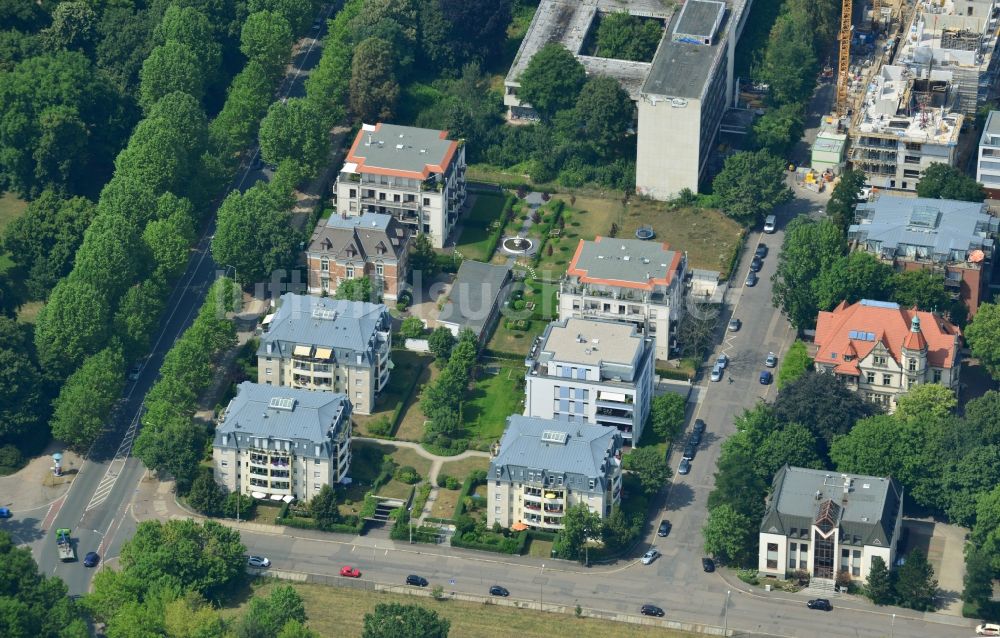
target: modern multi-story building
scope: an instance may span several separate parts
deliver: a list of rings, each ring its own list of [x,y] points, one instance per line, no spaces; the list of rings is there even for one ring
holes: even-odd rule
[[[343,394],[284,388],[243,382],[223,413],[216,428],[213,443],[213,462],[216,481],[227,489],[261,499],[290,502],[297,499],[305,502],[316,495],[324,485],[335,485],[347,476],[351,460],[351,401]]]
[[[569,318],[549,324],[533,346],[527,360],[525,415],[545,419],[610,426],[619,430],[625,443],[633,446],[639,443],[653,397],[653,372],[655,368],[655,338],[642,336],[633,324],[593,319]]]
[[[325,221],[321,220],[314,231],[306,251],[308,267],[308,292],[315,294],[333,294],[342,281],[365,277],[371,280],[376,299],[396,300],[406,279],[411,231],[390,215],[365,213],[359,216],[333,215]]]
[[[685,254],[670,249],[663,243],[630,239],[605,238],[599,236],[593,241],[581,240],[560,285],[559,306],[559,319],[574,317],[609,319],[634,324],[642,334],[656,338],[656,358],[668,359],[677,326],[683,314],[683,299],[687,261]]]
[[[275,313],[265,317],[258,353],[258,384],[344,393],[351,400],[353,411],[362,414],[371,414],[377,395],[388,383],[391,366],[391,317],[384,305],[286,293],[281,298],[281,304]]]
[[[554,532],[564,527],[563,519],[567,508],[581,503],[603,518],[610,516],[613,506],[620,502],[622,489],[621,470],[622,438],[617,429],[611,427],[569,423],[514,415],[507,418],[507,427],[498,446],[494,448],[488,475],[487,523],[517,530],[530,528]]]
[[[352,216],[367,212],[390,214],[414,232],[427,234],[435,247],[443,247],[457,220],[466,200],[466,164],[464,142],[447,139],[447,131],[380,123],[373,125],[363,124],[348,154],[335,186],[338,214]]]
[[[1000,111],[990,111],[985,123],[978,149],[976,180],[984,186],[989,196],[995,199],[1000,196]]]
[[[862,394],[867,400],[893,411],[899,397],[917,384],[936,383],[957,391],[959,385],[961,332],[958,328],[935,313],[904,309],[891,302],[863,300],[854,304],[841,303],[831,312],[819,312],[816,329],[814,365],[817,371],[836,375],[847,387]]]
[[[958,110],[959,94],[950,70],[936,68],[929,71],[929,78],[918,76],[909,67],[887,65],[873,78],[850,130],[851,144],[849,159],[854,168],[865,172],[868,184],[879,189],[915,192],[924,170],[933,163],[956,164],[959,135],[965,116]]]
[[[985,204],[953,200],[903,197],[882,195],[873,201],[860,203],[855,210],[855,223],[849,227],[848,237],[854,249],[867,251],[900,270],[929,269],[944,275],[946,286],[954,299],[962,301],[974,316],[989,284],[994,245],[1000,221],[989,214]]]
[[[850,474],[840,474],[785,465],[774,477],[773,487],[759,531],[759,557],[758,570],[761,575],[783,578],[795,572],[804,571],[813,579],[832,581],[844,571],[854,580],[864,580],[868,576],[873,558],[879,556],[889,569],[894,566],[897,546],[902,527],[903,489],[894,479]]]

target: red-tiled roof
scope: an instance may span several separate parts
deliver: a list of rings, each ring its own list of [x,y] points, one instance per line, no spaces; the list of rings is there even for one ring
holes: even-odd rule
[[[877,343],[882,342],[896,361],[900,363],[902,348],[917,349],[927,348],[928,364],[933,367],[950,368],[954,365],[961,333],[959,328],[934,313],[902,308],[881,302],[860,301],[849,306],[844,301],[831,312],[819,312],[815,340],[817,347],[816,362],[834,365],[837,373],[855,375],[860,374],[856,363],[871,353]],[[914,316],[919,317],[920,333],[911,332],[911,323]],[[844,353],[854,356],[851,361],[843,361]],[[873,335],[872,339],[866,338],[865,333]]]

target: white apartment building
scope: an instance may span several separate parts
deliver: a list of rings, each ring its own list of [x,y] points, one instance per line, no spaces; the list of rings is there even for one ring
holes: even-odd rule
[[[351,401],[343,394],[283,388],[244,382],[237,387],[237,394],[230,402],[217,425],[213,442],[213,464],[216,481],[227,489],[262,500],[290,502],[294,500],[308,501],[325,485],[333,485],[347,477],[351,459]]]
[[[991,198],[997,198],[1000,194],[1000,111],[990,111],[985,123],[983,132],[979,142],[976,180],[983,185]]]
[[[873,557],[879,556],[890,569],[894,566],[897,544],[902,527],[903,489],[894,479],[850,474],[838,474],[825,471],[786,466],[775,475],[765,515],[760,526],[758,571],[762,575],[783,578],[797,571],[804,571],[814,580],[833,581],[839,573],[846,572],[853,580],[867,579]]]
[[[344,393],[350,398],[354,412],[370,415],[378,395],[388,382],[391,368],[391,318],[385,305],[287,293],[282,295],[280,305],[275,313],[264,318],[258,351],[258,384]]]
[[[655,364],[655,338],[642,336],[632,324],[592,319],[569,318],[549,324],[533,346],[527,360],[525,416],[561,421],[609,426],[617,428],[626,444],[634,446],[639,442],[651,405]]]
[[[366,212],[390,214],[414,232],[427,234],[436,248],[443,248],[466,201],[466,164],[464,142],[447,139],[447,131],[379,123],[374,125],[363,124],[348,154],[334,187],[338,215],[356,216]]]
[[[495,523],[516,531],[530,528],[547,531],[556,531],[564,527],[563,518],[567,508],[581,503],[603,518],[610,516],[613,506],[620,502],[622,489],[621,470],[621,434],[613,427],[566,423],[514,415],[507,419],[507,427],[498,446],[494,448],[488,474],[487,523],[490,527]]]
[[[594,241],[581,240],[560,285],[559,318],[593,318],[608,319],[633,324],[643,335],[656,338],[656,358],[667,360],[677,326],[683,314],[684,281],[687,270],[687,255],[669,249],[665,243],[632,239],[607,238],[598,236]]]

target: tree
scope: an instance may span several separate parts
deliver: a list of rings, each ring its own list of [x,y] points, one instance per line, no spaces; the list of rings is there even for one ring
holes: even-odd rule
[[[455,338],[449,329],[444,327],[438,327],[432,332],[428,338],[429,347],[439,364],[448,358],[455,343]]]
[[[324,484],[318,493],[309,501],[309,510],[312,517],[320,529],[330,529],[332,525],[338,523],[341,517],[338,508],[336,492],[327,484]]]
[[[947,164],[934,162],[925,169],[917,185],[917,193],[918,197],[959,200],[974,202],[983,202],[986,196],[982,186],[960,169]]]
[[[166,636],[181,638],[207,638],[211,636],[221,636],[226,635],[226,624],[222,617],[199,595],[189,592],[183,596],[165,604],[163,608],[163,624]]]
[[[855,206],[861,201],[860,196],[866,177],[863,171],[853,169],[849,169],[841,173],[839,180],[832,192],[830,199],[827,203],[826,210],[827,217],[845,234],[853,221]]]
[[[340,282],[335,293],[335,298],[354,301],[373,301],[373,290],[371,281],[368,276],[352,279],[347,279]]]
[[[635,108],[628,94],[615,79],[609,77],[595,76],[587,81],[583,86],[576,101],[574,112],[574,119],[582,139],[586,139],[600,157],[608,157],[614,153],[624,138],[627,130],[633,123]]]
[[[765,479],[772,476],[784,465],[819,469],[824,469],[824,463],[817,453],[816,437],[807,427],[799,423],[792,422],[775,429],[768,434],[758,449],[756,454],[758,471]]]
[[[35,359],[30,327],[5,316],[0,316],[0,444],[15,443],[21,448],[27,448],[29,443],[35,444],[43,442],[47,437],[47,431],[44,425],[48,417],[48,398],[46,394],[45,382]]]
[[[889,571],[883,558],[875,555],[872,559],[868,576],[866,580],[865,594],[871,601],[877,605],[884,605],[892,603],[892,584]]]
[[[110,317],[106,298],[96,287],[71,276],[58,283],[48,301],[38,314],[35,331],[35,344],[42,367],[56,376],[67,376],[89,356],[100,350],[107,342]]]
[[[411,251],[409,260],[410,264],[410,274],[411,282],[417,282],[416,273],[420,273],[420,281],[430,282],[438,272],[437,254],[435,252],[429,237],[423,233],[419,233],[414,241]]]
[[[187,495],[187,503],[198,511],[208,516],[216,516],[222,511],[224,496],[221,488],[214,480],[213,471],[209,468],[202,468],[192,483],[191,488]]]
[[[893,301],[906,308],[916,307],[920,310],[940,312],[951,307],[951,299],[945,287],[943,274],[936,273],[928,269],[917,269],[900,272],[895,275],[891,284]]]
[[[898,602],[902,606],[921,611],[928,611],[934,609],[934,598],[937,593],[938,582],[934,577],[933,569],[927,561],[926,555],[922,549],[917,548],[910,553],[905,563],[899,568],[895,585],[895,591]]]
[[[687,403],[684,396],[673,393],[667,393],[653,398],[650,413],[650,425],[657,436],[668,441],[676,439],[682,430],[685,417]]]
[[[283,15],[272,11],[258,11],[248,15],[243,25],[240,40],[240,50],[250,61],[258,62],[272,80],[278,76],[288,61],[294,36],[288,21]]]
[[[601,57],[646,62],[651,61],[662,36],[662,27],[656,20],[645,20],[637,16],[633,16],[626,12],[621,11],[605,15],[600,18],[597,34],[597,55]]]
[[[113,321],[113,334],[120,340],[126,360],[132,360],[148,352],[152,335],[158,326],[161,314],[166,304],[165,284],[155,276],[128,289],[120,300]]]
[[[888,298],[892,291],[892,282],[895,274],[892,268],[870,253],[858,251],[841,257],[833,263],[830,268],[819,273],[814,283],[816,302],[819,310],[830,311],[843,301],[852,304],[863,299],[883,300]]]
[[[170,282],[180,276],[184,271],[190,255],[190,247],[196,235],[193,211],[189,200],[176,198],[169,192],[160,197],[176,199],[176,209],[167,217],[150,221],[142,233],[142,239],[155,265],[155,271],[163,281]]]
[[[52,420],[50,424],[53,436],[76,450],[86,450],[103,433],[108,418],[114,405],[120,397],[125,381],[125,364],[120,347],[113,346],[85,359],[81,367],[68,378],[55,402]]]
[[[981,361],[992,377],[1000,379],[1000,305],[989,303],[982,303],[979,308],[977,313],[965,329],[965,337],[973,355]]]
[[[395,68],[389,43],[379,38],[371,37],[358,44],[355,50],[352,62],[352,72],[350,82],[350,102],[352,110],[362,121],[376,121],[392,119],[400,93],[400,87],[395,75]]]
[[[247,5],[248,11],[252,13],[262,11],[272,11],[280,14],[287,20],[293,33],[297,35],[303,35],[310,26],[310,18],[315,12],[315,3],[311,0],[250,0]]]
[[[282,627],[281,631],[277,634],[277,638],[320,638],[319,634],[311,630],[298,620],[290,620]]]
[[[450,627],[450,621],[440,617],[436,612],[419,605],[405,605],[397,603],[377,603],[374,611],[364,615],[362,638],[409,638],[415,636],[426,638],[447,638]]]
[[[153,49],[146,59],[140,72],[139,101],[143,108],[148,112],[156,102],[166,95],[176,91],[189,94],[200,101],[205,94],[205,77],[196,54],[186,45],[176,41],[169,41]]]
[[[190,6],[169,5],[166,10],[160,23],[157,27],[153,37],[159,42],[175,41],[187,46],[200,62],[206,88],[213,86],[217,83],[221,69],[222,54],[220,45],[213,34],[213,27],[204,13]]]
[[[988,556],[980,549],[971,544],[966,546],[966,568],[963,580],[964,586],[962,594],[962,600],[976,609],[981,610],[989,606],[992,596],[994,571]]]
[[[758,471],[755,455],[749,450],[738,449],[734,443],[726,447],[718,462],[718,470],[715,474],[715,486],[708,498],[708,509],[713,510],[723,505],[729,505],[738,513],[753,520],[758,520],[764,515],[764,500],[771,477],[764,478]]]
[[[801,103],[790,103],[769,110],[753,123],[752,134],[753,144],[759,149],[763,149],[776,156],[781,157],[786,157],[800,140],[804,132],[804,110]]]
[[[704,547],[706,553],[722,563],[737,566],[747,563],[753,551],[753,544],[756,537],[756,526],[750,518],[738,512],[730,504],[723,504],[710,509],[708,519],[703,529]]]
[[[803,424],[812,431],[818,442],[817,450],[824,458],[835,436],[849,432],[856,422],[875,413],[877,408],[856,393],[848,389],[836,379],[834,375],[809,372],[796,381],[785,386],[774,401],[774,413],[779,422],[794,422]]]
[[[943,493],[945,502],[945,512],[951,521],[964,527],[972,527],[976,520],[977,503],[980,495],[989,492],[995,485],[1000,484],[1000,446],[995,445],[975,446],[959,459],[944,475]]]
[[[311,169],[315,169],[328,160],[329,146],[329,131],[324,119],[311,100],[295,98],[282,102],[275,102],[269,109],[267,115],[260,124],[259,136],[261,156],[267,163],[278,164],[287,159],[295,159]]]
[[[773,279],[773,301],[775,306],[779,307],[793,325],[800,329],[814,325],[817,317],[818,304],[814,290],[815,283],[822,273],[830,269],[845,251],[844,236],[830,220],[814,221],[805,216],[799,216],[788,224],[781,251],[778,257],[777,271]]]
[[[805,343],[797,339],[788,350],[781,362],[778,371],[776,382],[779,391],[787,384],[795,381],[801,377],[813,368],[813,361],[808,355],[808,351]]]
[[[430,2],[422,3],[420,16],[421,32],[420,44],[425,55],[437,65],[446,69],[458,69],[467,61],[489,62],[499,56],[507,39],[507,29],[512,17],[512,2],[507,0],[435,0]]]
[[[739,152],[727,158],[722,170],[714,179],[712,183],[713,192],[718,196],[726,214],[744,225],[751,225],[759,223],[777,206],[791,199],[792,193],[785,183],[785,161],[764,150],[753,152]]]
[[[1000,444],[1000,392],[990,390],[981,396],[967,402],[964,409],[964,417],[973,427],[975,431],[984,443]]]
[[[567,507],[563,521],[565,527],[558,537],[554,548],[561,558],[570,559],[579,559],[583,553],[584,547],[590,538],[600,538],[602,522],[599,514],[590,510],[586,503],[578,503]]]
[[[109,300],[117,300],[131,284],[140,279],[146,269],[146,255],[137,224],[134,220],[117,215],[99,213],[85,232],[83,242],[75,257],[73,278],[91,285]]]
[[[771,98],[776,104],[805,103],[808,99],[814,86],[814,80],[817,62],[814,46],[815,33],[808,19],[803,19],[801,12],[784,11],[777,19],[772,27],[761,65],[758,73],[760,80],[769,84]]]
[[[424,331],[424,325],[422,319],[412,316],[403,320],[400,329],[400,335],[408,339],[417,339],[421,337]]]
[[[48,49],[55,51],[62,50],[78,50],[88,55],[92,53],[96,37],[97,15],[92,7],[86,2],[78,0],[66,2],[61,2],[53,9],[51,25],[43,31],[42,38]]]
[[[273,89],[266,70],[259,62],[249,60],[243,70],[233,78],[224,104],[220,113],[209,125],[209,132],[214,145],[220,149],[220,155],[226,156],[234,154],[251,145],[256,137],[260,121],[264,118],[271,102]]]
[[[270,638],[279,634],[288,623],[302,623],[307,619],[302,598],[292,586],[285,585],[274,588],[266,598],[258,597],[251,599],[247,612],[239,622],[236,633],[237,638]]]
[[[295,261],[297,249],[297,236],[289,230],[289,209],[292,203],[288,193],[277,193],[266,184],[258,184],[241,194],[236,190],[224,200],[219,209],[216,234],[212,243],[212,252],[216,263],[235,267],[239,281],[244,284],[266,281],[271,274],[292,266]]]
[[[908,392],[897,399],[897,404],[894,417],[901,420],[914,419],[920,420],[931,419],[936,420],[948,416],[957,404],[957,399],[953,390],[939,384],[929,383],[910,388]]]
[[[520,86],[518,97],[521,101],[529,104],[547,121],[551,121],[557,112],[573,107],[587,79],[585,70],[575,56],[560,43],[549,43],[540,49],[532,58],[518,79]]]
[[[671,478],[672,473],[664,458],[662,450],[656,447],[648,447],[634,448],[623,460],[623,467],[637,476],[643,491],[648,497],[657,493]]]

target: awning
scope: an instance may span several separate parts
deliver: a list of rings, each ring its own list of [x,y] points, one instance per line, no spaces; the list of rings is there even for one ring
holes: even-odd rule
[[[519,522],[513,524],[510,529],[513,531],[523,531],[529,528],[525,523],[519,521]]]
[[[554,499],[558,498],[557,494],[553,492],[546,492],[544,495],[546,499]]]
[[[283,496],[279,494],[275,494],[270,496],[271,501],[279,501],[283,500]]]
[[[316,348],[315,358],[324,360],[328,360],[332,357],[333,351],[331,348]]]
[[[268,496],[266,494],[259,492],[251,492],[251,496],[256,499],[264,499]]]
[[[625,402],[627,399],[627,395],[623,393],[618,393],[605,391],[601,391],[599,396],[599,400],[604,400],[621,402]]]
[[[309,357],[312,352],[312,346],[306,345],[297,345],[293,351],[294,356]]]
[[[265,317],[262,321],[262,325],[265,326],[269,325],[273,319],[275,315],[276,314],[272,313],[265,316]]]
[[[294,499],[294,497],[290,495],[286,495],[281,499],[286,503],[291,503]]]

